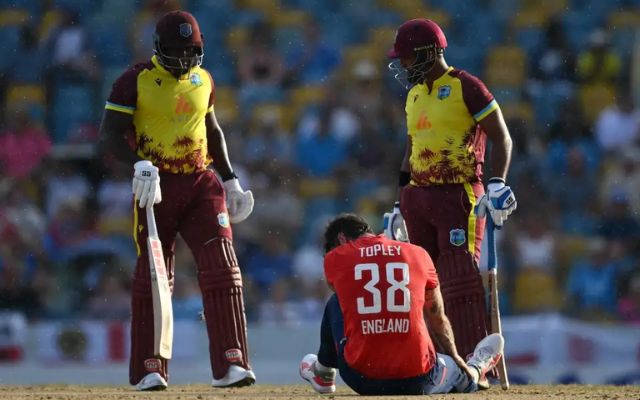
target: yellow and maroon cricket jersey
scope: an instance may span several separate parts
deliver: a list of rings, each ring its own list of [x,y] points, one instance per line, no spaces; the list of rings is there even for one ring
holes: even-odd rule
[[[497,109],[498,105],[493,96],[479,79],[465,71],[451,68],[434,82],[431,92],[426,84],[415,85],[408,93],[406,108],[408,133],[412,140],[410,163],[412,184],[419,186],[438,184],[453,184],[480,181],[486,144],[486,134],[477,123]]]
[[[188,173],[205,170],[212,161],[207,149],[207,140],[205,122],[205,115],[213,110],[214,81],[205,69],[197,67],[178,79],[161,66],[154,55],[149,62],[135,65],[120,76],[114,84],[105,109],[132,114],[135,131],[136,150],[139,156],[150,161],[162,171],[173,173]]]

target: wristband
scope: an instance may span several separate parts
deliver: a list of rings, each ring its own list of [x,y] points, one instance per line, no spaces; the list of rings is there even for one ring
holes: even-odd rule
[[[229,174],[231,175],[223,176],[221,174],[221,177],[223,181],[224,182],[228,181],[232,179],[236,179],[238,178],[236,174],[233,171]]]
[[[506,185],[506,182],[504,178],[500,177],[493,177],[488,180],[488,183],[501,183]]]
[[[398,184],[399,182],[399,187],[403,187],[409,184],[411,179],[411,175],[409,172],[405,171],[400,171],[398,180],[399,179]]]

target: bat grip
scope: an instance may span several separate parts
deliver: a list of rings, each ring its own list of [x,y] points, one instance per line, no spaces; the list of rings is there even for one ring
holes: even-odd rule
[[[497,268],[498,261],[497,254],[497,249],[495,237],[495,225],[489,214],[486,218],[487,232],[488,258],[488,270],[491,270]]]
[[[158,238],[157,226],[156,225],[153,207],[153,204],[146,206],[146,215],[147,223],[148,235],[149,237]]]

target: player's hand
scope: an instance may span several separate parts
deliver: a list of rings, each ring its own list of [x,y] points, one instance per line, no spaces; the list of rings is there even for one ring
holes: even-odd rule
[[[478,201],[477,208],[477,213],[478,217],[485,217],[488,212],[494,223],[496,229],[500,229],[509,216],[517,207],[517,202],[513,193],[510,187],[505,185],[504,181],[499,178],[491,178],[487,187],[487,193]]]
[[[409,237],[407,231],[406,224],[402,215],[399,209],[399,202],[395,202],[393,210],[391,213],[385,213],[383,223],[385,236],[393,240],[405,242],[409,242]]]
[[[226,194],[226,199],[230,222],[235,224],[244,221],[251,213],[254,206],[254,201],[252,193],[250,190],[244,192],[241,187],[237,178],[234,178],[223,182]]]
[[[132,185],[132,190],[136,200],[138,201],[140,208],[144,208],[149,205],[160,203],[162,199],[160,185],[159,169],[150,162],[151,161],[144,160],[134,163],[134,175]]]

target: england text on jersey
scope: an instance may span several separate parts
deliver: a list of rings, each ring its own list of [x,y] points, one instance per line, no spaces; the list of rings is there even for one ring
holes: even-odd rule
[[[361,321],[362,335],[389,333],[405,333],[409,332],[410,324],[410,320],[407,318],[391,318],[387,319],[381,319],[363,320]]]

